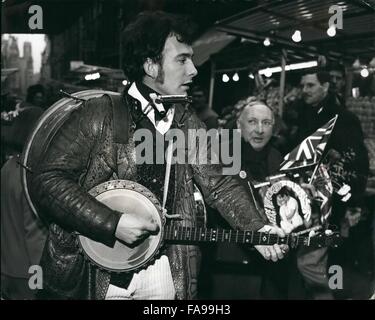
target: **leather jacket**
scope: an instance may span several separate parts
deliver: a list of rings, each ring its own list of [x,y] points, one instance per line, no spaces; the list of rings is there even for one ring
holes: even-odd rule
[[[44,278],[45,298],[79,299],[104,299],[110,282],[110,273],[95,266],[86,259],[79,246],[77,233],[110,246],[116,241],[115,232],[121,213],[110,209],[87,193],[93,187],[106,181],[117,179],[134,180],[137,167],[134,160],[134,143],[132,131],[126,132],[127,125],[118,122],[125,117],[120,113],[127,111],[130,103],[137,102],[125,93],[121,110],[116,115],[111,106],[110,96],[106,95],[88,100],[70,115],[48,146],[33,177],[31,195],[42,217],[50,223],[49,234],[41,262]],[[199,185],[207,203],[217,209],[234,229],[258,230],[267,222],[263,214],[257,211],[245,188],[232,177],[217,174],[217,165],[204,165],[176,164],[175,188],[174,207],[176,213],[183,217],[182,223],[186,226],[194,226],[196,213],[193,194],[193,181]],[[200,258],[199,248],[194,245],[170,245],[167,250],[177,299],[195,299],[197,294],[197,280]],[[189,111],[184,117],[181,127],[186,137],[189,129],[205,128],[193,112]],[[185,109],[180,105],[175,105],[175,119],[181,119]],[[128,135],[128,139],[122,138]]]

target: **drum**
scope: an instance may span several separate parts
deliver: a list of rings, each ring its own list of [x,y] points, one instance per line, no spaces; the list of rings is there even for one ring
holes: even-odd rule
[[[30,187],[30,183],[34,168],[39,163],[48,147],[55,134],[68,118],[72,111],[80,107],[84,101],[93,98],[100,97],[105,94],[116,95],[120,93],[101,90],[85,90],[72,94],[72,97],[67,97],[59,100],[43,113],[33,130],[30,134],[24,148],[21,160],[21,174],[24,191],[28,202],[35,215],[38,216],[37,210],[32,200]]]

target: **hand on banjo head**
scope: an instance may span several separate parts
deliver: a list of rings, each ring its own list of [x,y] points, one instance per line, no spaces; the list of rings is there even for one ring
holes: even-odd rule
[[[115,234],[116,238],[126,243],[126,244],[133,245],[145,239],[152,234],[156,234],[159,232],[160,228],[157,222],[151,215],[143,213],[124,213],[121,217],[117,226]]]

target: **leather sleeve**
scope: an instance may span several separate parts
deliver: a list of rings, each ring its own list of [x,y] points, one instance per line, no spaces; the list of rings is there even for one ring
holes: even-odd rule
[[[267,220],[261,209],[258,211],[249,193],[241,183],[235,177],[222,174],[222,164],[215,164],[192,165],[194,180],[201,188],[207,203],[212,207],[218,210],[222,216],[234,229],[249,230],[258,230],[266,224]],[[189,120],[192,124],[188,128],[201,129],[207,130],[205,125],[193,114]],[[211,155],[211,145],[208,140],[207,148],[207,156]],[[198,150],[198,153],[205,152],[205,150]]]
[[[86,170],[89,166],[91,157],[96,144],[100,142],[103,131],[103,126],[108,123],[111,116],[111,109],[108,98],[103,97],[88,100],[77,110],[73,111],[68,119],[59,130],[49,145],[36,171],[35,176],[32,180],[33,195],[42,215],[46,220],[57,224],[69,231],[75,231],[94,240],[111,246],[115,241],[115,232],[121,213],[112,210],[91,196],[87,192],[79,183],[85,176]]]

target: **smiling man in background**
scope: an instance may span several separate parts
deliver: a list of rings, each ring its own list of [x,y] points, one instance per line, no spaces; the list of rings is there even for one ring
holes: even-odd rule
[[[256,252],[237,244],[218,244],[212,261],[207,261],[211,266],[207,276],[211,278],[206,285],[210,287],[210,293],[204,298],[223,299],[287,299],[287,265],[284,259],[276,264],[271,263],[279,260],[274,252],[269,252],[270,257],[269,262],[263,261]],[[277,174],[282,158],[280,152],[273,147],[271,143],[275,121],[274,112],[271,107],[253,96],[238,114],[236,123],[241,132],[241,170],[237,178],[250,193],[248,181],[253,184],[266,181],[266,177]],[[227,222],[219,216],[213,216],[210,220],[221,228],[228,228]],[[262,205],[263,190],[257,189],[254,193],[260,207]]]

